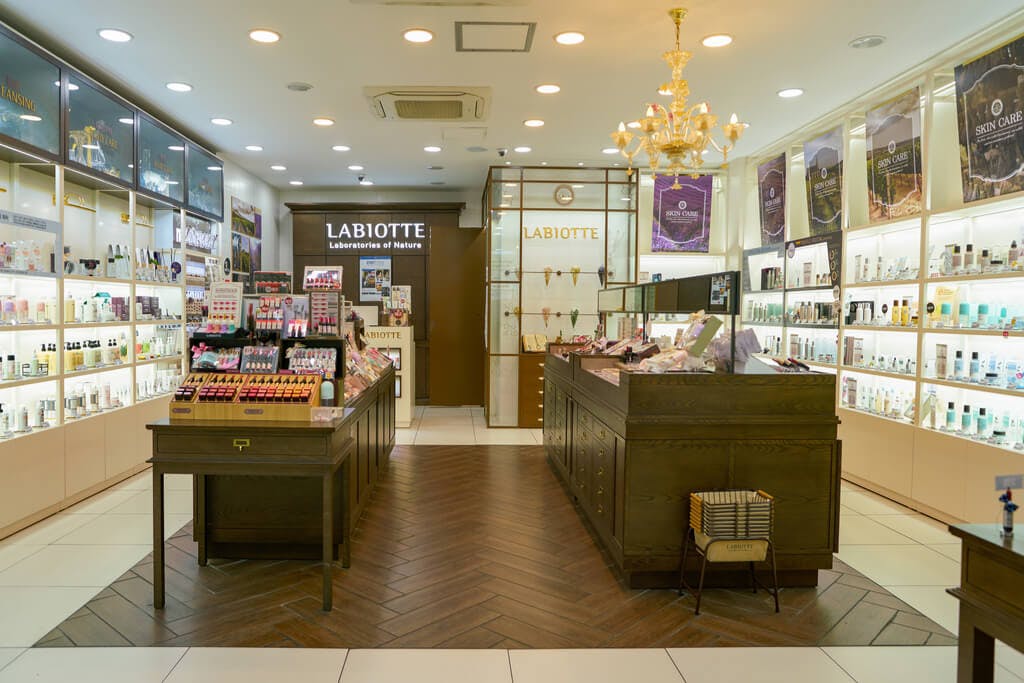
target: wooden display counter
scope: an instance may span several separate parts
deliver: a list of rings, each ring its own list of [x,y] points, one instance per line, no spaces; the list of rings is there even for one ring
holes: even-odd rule
[[[321,557],[322,537],[321,482],[314,477],[223,475],[200,476],[194,489],[194,537],[206,545],[201,554],[219,558],[315,559]],[[340,507],[343,497],[339,496],[334,504],[335,553],[359,518],[379,477],[386,469],[395,438],[395,373],[390,367],[380,379],[348,404],[345,416],[336,425],[334,441],[351,439],[351,449],[346,465],[335,473],[334,488],[339,491],[343,483],[347,485],[347,509],[344,516]],[[160,453],[158,436],[172,432],[191,442],[197,453],[209,453],[211,457],[230,457],[231,453],[213,453],[204,444],[209,440],[202,421],[192,423],[185,421],[160,426],[154,433],[154,457]],[[323,455],[323,439],[281,438],[280,453],[298,458]],[[236,424],[239,438],[260,427],[258,421]],[[347,518],[350,529],[342,529],[342,518]],[[309,423],[293,423],[308,428],[316,426]],[[349,476],[344,480],[345,469]]]
[[[835,376],[826,374],[647,374],[622,372],[618,387],[588,370],[617,365],[617,359],[574,355],[568,361],[549,352],[545,364],[544,444],[549,458],[597,536],[631,587],[673,587],[677,586],[681,544],[688,511],[688,496],[691,491],[740,488],[765,490],[776,498],[775,540],[780,585],[816,586],[818,569],[832,568],[832,553],[838,550],[840,455],[835,408]],[[745,569],[722,564],[709,569],[708,585],[750,585]]]

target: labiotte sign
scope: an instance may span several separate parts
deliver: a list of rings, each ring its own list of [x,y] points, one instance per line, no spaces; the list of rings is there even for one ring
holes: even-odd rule
[[[335,222],[326,222],[327,249],[331,252],[348,251],[398,251],[410,253],[429,253],[430,226],[422,222],[393,222],[389,223]]]

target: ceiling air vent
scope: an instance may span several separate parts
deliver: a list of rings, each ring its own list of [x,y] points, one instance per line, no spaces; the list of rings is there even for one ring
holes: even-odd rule
[[[376,117],[388,120],[423,121],[481,121],[487,118],[491,93],[488,87],[461,88],[457,87],[436,87],[419,86],[415,87],[364,87],[364,93],[368,100],[371,110]]]

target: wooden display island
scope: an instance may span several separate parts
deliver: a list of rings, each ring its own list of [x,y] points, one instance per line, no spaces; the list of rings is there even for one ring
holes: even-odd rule
[[[328,548],[332,559],[349,550],[349,534],[359,518],[379,477],[386,470],[395,439],[395,373],[389,367],[378,380],[347,404],[344,416],[329,423],[291,422],[174,421],[162,420],[149,426],[153,433],[153,475],[173,472],[194,474],[194,537],[199,543],[199,557],[270,559],[322,559]]]
[[[621,373],[618,387],[589,370],[618,365],[618,358],[572,355],[568,360],[549,352],[545,360],[544,443],[549,458],[599,540],[631,587],[676,587],[690,491],[718,489],[761,489],[776,497],[775,542],[781,586],[816,586],[818,570],[831,568],[838,541],[841,444],[836,438],[835,376],[815,373],[777,374]],[[713,565],[705,584],[750,586],[746,566]]]

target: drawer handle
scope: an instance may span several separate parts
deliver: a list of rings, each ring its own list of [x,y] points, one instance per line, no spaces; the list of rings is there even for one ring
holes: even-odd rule
[[[605,454],[606,453],[602,450],[599,450],[598,458],[603,458]]]
[[[597,505],[597,510],[598,514],[603,514],[604,510],[603,511],[603,506],[600,504]]]
[[[604,468],[603,467],[599,467],[597,471],[597,475],[599,476],[603,476],[604,472]]]
[[[545,378],[542,376],[541,376],[536,379],[542,380]]]
[[[545,393],[544,390],[538,390],[537,394],[543,395]]]
[[[250,439],[242,439],[234,439],[232,444],[233,448],[237,448],[241,452],[244,448],[248,448],[251,444]]]
[[[580,482],[578,485],[579,489],[584,489],[585,487],[584,483]]]
[[[596,493],[597,495],[601,495],[604,493],[603,488],[604,487],[598,487],[597,491],[596,489]]]
[[[606,433],[604,429],[601,429],[600,433],[600,437],[601,439],[605,439],[606,437]]]
[[[545,367],[545,363],[538,363],[538,365],[540,368],[544,368]]]
[[[543,408],[544,407],[543,403],[541,404],[537,404],[538,409],[539,408]]]
[[[537,418],[538,423],[539,422],[543,422],[543,417],[539,418]]]

